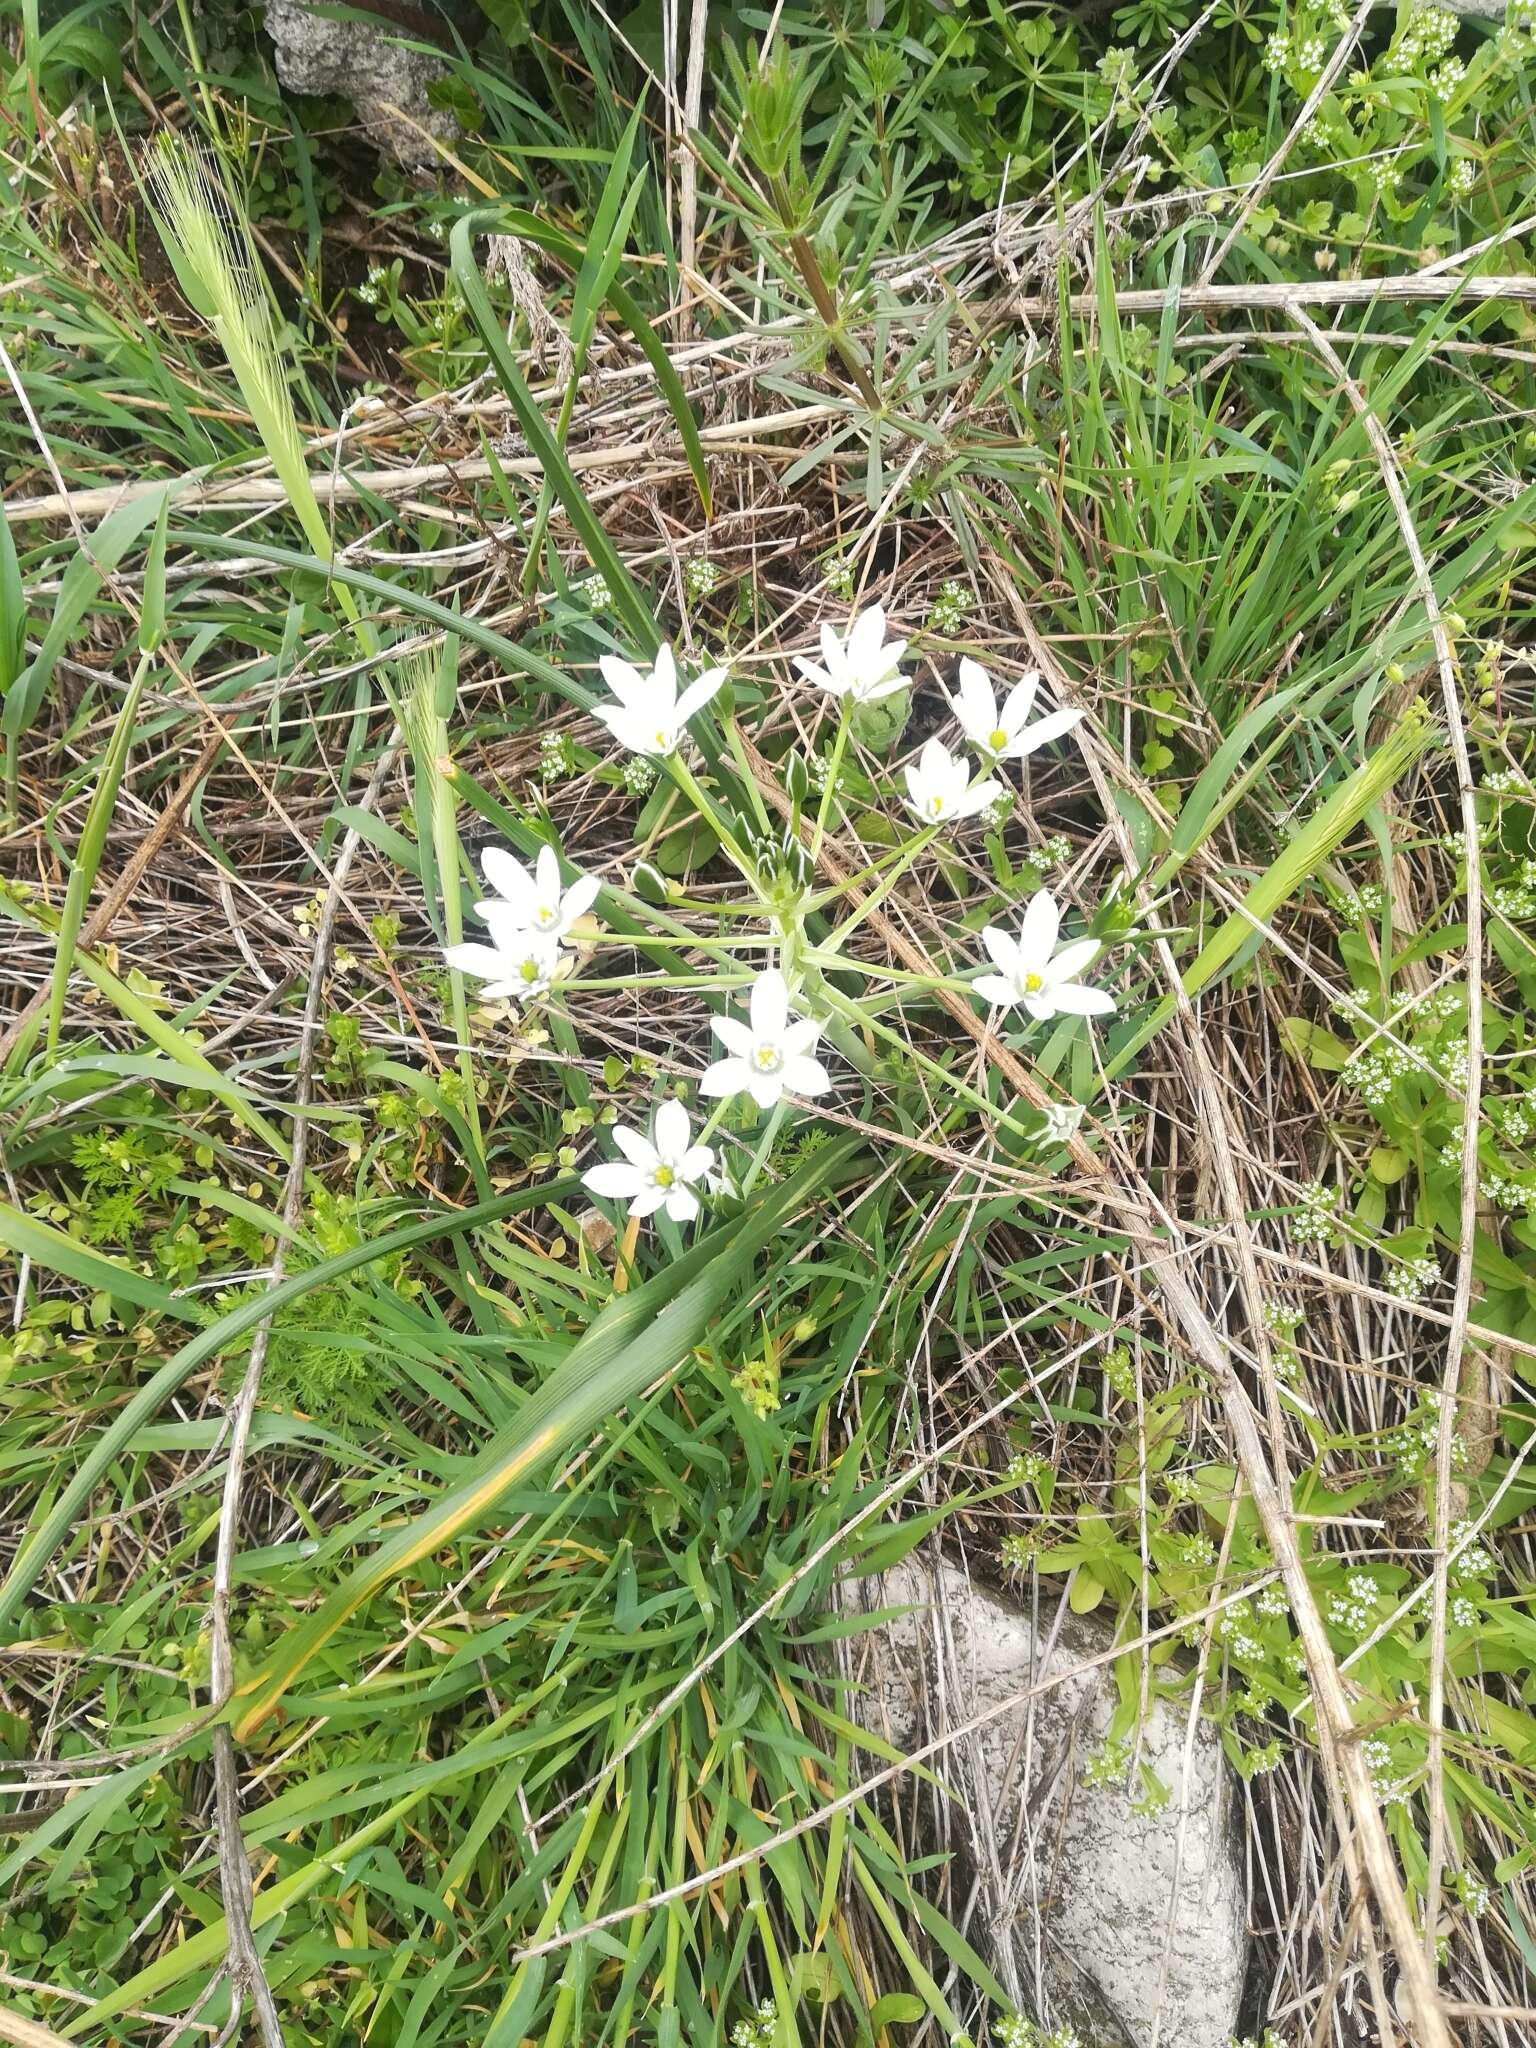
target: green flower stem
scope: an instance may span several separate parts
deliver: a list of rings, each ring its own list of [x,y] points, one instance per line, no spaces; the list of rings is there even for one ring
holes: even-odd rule
[[[921,830],[903,851],[900,857],[849,918],[828,937],[822,949],[835,954],[865,919],[877,908],[916,859],[933,841],[941,828],[936,825]]]
[[[743,851],[723,817],[681,758],[675,753],[666,759],[666,769],[678,790],[689,797],[700,816],[707,821],[744,877],[755,886],[755,868],[749,856]]]
[[[740,729],[733,715],[723,721],[727,742],[744,786],[757,818],[760,830],[766,835],[773,829],[755,777],[750,766]]]
[[[814,829],[811,851],[813,863],[819,855],[831,807],[835,797],[840,772],[851,724],[849,709],[845,700],[840,700],[840,717]]]
[[[741,1191],[744,1196],[749,1192],[765,1167],[769,1154],[791,1106],[781,1099],[774,1107],[741,1185]]]
[[[971,982],[966,976],[924,974],[917,971],[861,962],[857,962],[858,970],[866,979],[907,985],[922,991],[948,991],[963,994],[971,993]],[[807,964],[826,971],[847,972],[851,963],[820,948],[811,948],[802,956]]]

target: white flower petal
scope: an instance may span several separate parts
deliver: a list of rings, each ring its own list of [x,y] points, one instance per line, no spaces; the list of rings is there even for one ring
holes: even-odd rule
[[[711,1017],[711,1029],[729,1051],[744,1059],[749,1058],[756,1042],[751,1027],[743,1021],[725,1016]]]
[[[1050,891],[1042,889],[1031,898],[1025,912],[1019,940],[1020,958],[1028,971],[1043,972],[1056,943],[1060,924],[1059,907]]]
[[[677,694],[677,674],[675,661],[670,644],[665,641],[657,652],[652,677],[652,684],[665,690],[670,699],[675,701]]]
[[[807,1053],[814,1047],[821,1035],[821,1026],[815,1020],[794,1020],[787,1024],[780,1037],[781,1047],[787,1058]]]
[[[846,649],[850,660],[862,665],[874,659],[878,654],[885,639],[886,619],[883,605],[877,602],[868,606],[855,617],[846,636]]]
[[[753,984],[749,1007],[753,1034],[758,1041],[777,1041],[784,1034],[789,1014],[789,998],[787,985],[779,968],[769,968],[760,973]]]
[[[499,847],[487,847],[481,855],[481,866],[487,882],[492,890],[510,903],[525,903],[532,893],[532,881],[525,866],[507,849]]]
[[[645,1135],[630,1127],[616,1124],[612,1131],[614,1142],[634,1168],[646,1174],[654,1171],[661,1159],[658,1150]]]
[[[1017,941],[999,926],[990,925],[981,932],[982,943],[989,957],[1003,974],[1009,976],[1016,975],[1020,969],[1020,949]]]
[[[599,658],[599,668],[605,683],[614,696],[623,704],[638,703],[648,698],[652,690],[652,679],[632,664],[616,656],[604,655]]]
[[[628,1201],[649,1185],[645,1175],[635,1167],[620,1161],[600,1163],[582,1176],[582,1185],[595,1195]]]
[[[599,878],[587,876],[578,876],[564,893],[561,902],[561,924],[566,931],[594,904],[601,888]]]
[[[1113,1012],[1116,1007],[1115,999],[1105,991],[1071,982],[1050,985],[1043,993],[1057,1012],[1068,1015],[1083,1016],[1097,1016]]]
[[[785,1088],[784,1070],[767,1075],[757,1070],[749,1070],[750,1076],[746,1091],[750,1093],[761,1108],[773,1107],[779,1100]]]
[[[1077,725],[1085,714],[1081,709],[1073,708],[1052,713],[1040,719],[1017,734],[1007,751],[1016,758],[1021,758],[1062,735]]]
[[[974,816],[988,809],[1005,794],[1004,785],[989,777],[965,790],[956,801],[955,815],[962,817]]]
[[[647,1217],[663,1206],[668,1199],[669,1189],[654,1185],[647,1185],[631,1200],[630,1215],[637,1218]]]
[[[1027,721],[1040,683],[1040,673],[1031,669],[1009,691],[1004,701],[1001,716],[994,723],[1011,735],[1017,734]]]
[[[1074,978],[1096,958],[1101,949],[1101,941],[1090,937],[1070,942],[1056,953],[1047,966],[1043,977],[1048,987]]]
[[[757,1076],[745,1058],[731,1056],[713,1062],[704,1072],[699,1081],[700,1094],[711,1097],[729,1097],[751,1088]]]
[[[984,974],[977,977],[971,984],[973,990],[987,1002],[1002,1007],[1013,1007],[1020,1000],[1018,991],[1013,982],[1001,975]]]
[[[479,977],[498,979],[506,975],[510,964],[505,955],[493,947],[472,942],[452,945],[445,949],[445,958],[449,966],[459,972]]]
[[[854,694],[860,703],[869,703],[881,700],[894,694],[905,686],[907,680],[903,674],[898,673],[886,680],[855,687]]]
[[[827,1070],[820,1060],[806,1055],[792,1055],[787,1057],[775,1078],[784,1090],[809,1097],[825,1093],[832,1085]]]
[[[995,690],[988,672],[977,661],[964,656],[959,663],[956,706],[957,714],[967,729],[989,732],[998,725]]]
[[[675,1099],[668,1099],[657,1111],[654,1123],[654,1140],[656,1150],[660,1157],[675,1168],[687,1149],[690,1135],[690,1123],[687,1111],[683,1104]]]
[[[681,726],[713,698],[727,678],[728,670],[722,666],[705,671],[686,688],[676,704],[676,722]]]
[[[535,869],[535,880],[537,895],[540,901],[557,902],[561,891],[560,862],[552,846],[546,844],[540,848]]]
[[[677,1171],[680,1179],[689,1183],[702,1179],[712,1170],[715,1159],[715,1148],[708,1145],[695,1145],[687,1148],[677,1166]]]
[[[673,1220],[679,1223],[694,1220],[700,1213],[700,1204],[697,1197],[684,1185],[676,1184],[667,1191],[665,1203],[666,1214]]]

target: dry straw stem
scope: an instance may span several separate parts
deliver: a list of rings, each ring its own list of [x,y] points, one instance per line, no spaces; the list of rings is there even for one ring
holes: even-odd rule
[[[335,504],[368,496],[394,498],[445,484],[488,481],[496,473],[537,478],[545,473],[536,457],[506,456],[494,463],[482,458],[335,474],[309,473],[310,486],[318,501]],[[722,454],[779,455],[792,460],[799,448],[775,446],[756,437],[779,435],[846,416],[847,407],[828,403],[699,427],[700,441]],[[12,523],[77,518],[98,519],[119,506],[163,488],[163,480],[149,480],[14,500],[6,504],[6,519]],[[261,510],[290,504],[288,489],[280,479],[248,475],[211,481],[190,481],[174,493],[172,502],[178,513],[202,509]],[[676,437],[660,436],[652,440],[568,451],[565,459],[575,471],[617,471],[626,476],[625,490],[636,488],[636,472],[665,459]]]
[[[1290,313],[1338,380],[1371,445],[1411,563],[1415,585],[1431,629],[1441,683],[1444,714],[1456,776],[1466,855],[1466,1015],[1467,1075],[1463,1099],[1461,1181],[1456,1280],[1444,1361],[1434,1489],[1434,1567],[1429,1686],[1429,1847],[1423,1943],[1432,1973],[1445,1845],[1444,1764],[1445,1678],[1449,1537],[1457,1397],[1470,1316],[1479,1193],[1477,1141],[1483,1066],[1482,968],[1483,906],[1475,787],[1462,714],[1454,654],[1408,503],[1398,462],[1387,431],[1330,343],[1298,307]]]
[[[72,2048],[65,2038],[45,2025],[0,2008],[0,2042],[13,2044],[13,2048]]]

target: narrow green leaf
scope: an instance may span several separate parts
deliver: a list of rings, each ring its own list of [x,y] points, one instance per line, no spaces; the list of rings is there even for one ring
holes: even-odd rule
[[[528,1397],[514,1419],[475,1459],[463,1480],[358,1564],[316,1613],[289,1634],[260,1674],[244,1687],[233,1730],[242,1741],[269,1715],[296,1679],[351,1615],[425,1558],[469,1534],[513,1485],[529,1479],[599,1422],[684,1363],[722,1300],[811,1190],[833,1184],[857,1142],[849,1140],[809,1161],[788,1181],[761,1194],[744,1217],[709,1234],[693,1250],[633,1293],[620,1297],[605,1310],[544,1384]]]
[[[243,1303],[191,1338],[122,1406],[110,1427],[78,1455],[69,1479],[42,1525],[19,1552],[0,1591],[0,1628],[9,1624],[54,1551],[75,1525],[96,1484],[128,1442],[200,1365],[229,1347],[264,1318],[279,1314],[289,1303],[369,1263],[438,1239],[456,1237],[573,1192],[574,1181],[560,1180],[539,1188],[524,1189],[457,1213],[441,1211],[338,1254]],[[58,1270],[69,1272],[60,1253],[55,1260]]]

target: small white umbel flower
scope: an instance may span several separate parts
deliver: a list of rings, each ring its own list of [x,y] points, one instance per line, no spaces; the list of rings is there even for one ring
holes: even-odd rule
[[[491,931],[492,944],[472,942],[449,946],[444,953],[450,968],[484,980],[487,985],[478,992],[482,1000],[524,1003],[547,993],[563,958],[558,939],[526,930],[510,905],[488,904],[483,911]]]
[[[887,641],[885,609],[877,602],[856,615],[845,636],[840,636],[826,623],[820,631],[821,663],[796,656],[796,665],[804,677],[836,697],[858,704],[873,702],[902,688],[906,680],[897,668],[908,646],[905,640]]]
[[[759,974],[751,989],[748,1024],[732,1018],[712,1018],[713,1032],[728,1049],[728,1056],[711,1063],[700,1080],[701,1094],[725,1098],[745,1091],[763,1108],[773,1107],[786,1092],[809,1096],[819,1095],[832,1086],[824,1065],[811,1055],[821,1030],[813,1020],[791,1020],[788,987],[781,972],[774,967]]]
[[[1085,714],[1079,709],[1059,710],[1030,723],[1029,717],[1041,679],[1037,671],[1028,672],[1012,687],[1000,707],[991,678],[981,665],[968,657],[960,660],[958,690],[949,699],[968,741],[990,760],[1020,759],[1073,728]]]
[[[608,727],[620,744],[634,754],[659,757],[670,755],[676,749],[688,720],[707,704],[727,678],[724,666],[706,670],[679,694],[676,664],[670,646],[664,644],[659,650],[652,671],[646,672],[615,656],[602,656],[599,665],[605,683],[619,701],[616,705],[594,707],[594,715]]]
[[[568,887],[562,888],[559,861],[552,847],[541,847],[532,873],[505,848],[487,848],[480,859],[487,882],[497,893],[497,898],[476,904],[476,913],[488,921],[492,912],[512,911],[525,931],[556,940],[563,939],[595,900],[601,886],[595,877],[578,876]]]
[[[1093,1016],[1114,1012],[1115,999],[1103,991],[1080,984],[1072,978],[1088,967],[1100,950],[1100,941],[1085,937],[1056,950],[1060,921],[1060,909],[1050,891],[1041,890],[1030,899],[1017,939],[995,926],[984,928],[981,939],[998,972],[978,976],[971,986],[989,1002],[1004,1008],[1022,1007],[1030,1017],[1041,1021],[1059,1014]]]
[[[630,1215],[641,1218],[661,1210],[678,1223],[695,1220],[701,1208],[692,1186],[708,1176],[716,1159],[712,1146],[691,1144],[690,1121],[685,1107],[674,1099],[658,1108],[650,1140],[630,1127],[616,1125],[611,1133],[624,1159],[598,1165],[583,1175],[583,1185],[593,1194],[628,1201]]]
[[[972,784],[969,764],[964,757],[953,755],[940,739],[932,738],[924,746],[917,763],[904,767],[909,807],[925,826],[967,818],[989,809],[1005,793],[1004,786],[993,777]]]

